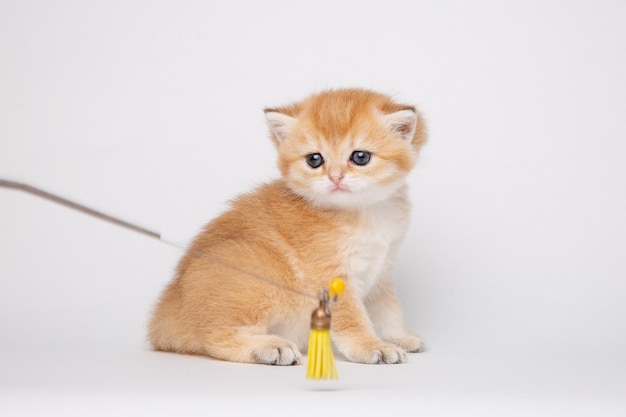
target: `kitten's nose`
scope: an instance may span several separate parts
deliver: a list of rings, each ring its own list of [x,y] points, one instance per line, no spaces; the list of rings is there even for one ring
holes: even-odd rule
[[[331,169],[329,172],[329,178],[332,182],[336,184],[340,182],[344,177],[344,173],[342,170],[338,169]]]

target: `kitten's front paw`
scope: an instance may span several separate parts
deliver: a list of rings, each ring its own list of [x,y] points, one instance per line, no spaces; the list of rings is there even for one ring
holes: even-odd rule
[[[285,340],[279,342],[257,347],[253,352],[253,355],[257,363],[272,365],[295,365],[299,363],[301,358],[301,354],[295,345]]]
[[[422,339],[418,336],[414,334],[407,334],[405,336],[388,340],[388,342],[400,347],[406,351],[411,353],[422,352],[424,347]]]
[[[348,360],[355,362],[371,364],[395,364],[407,362],[406,352],[398,346],[391,344],[383,343],[368,349],[364,349],[354,350],[345,355]]]

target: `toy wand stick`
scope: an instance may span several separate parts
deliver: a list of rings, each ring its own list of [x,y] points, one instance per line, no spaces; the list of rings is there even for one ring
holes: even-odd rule
[[[0,187],[12,188],[36,195],[43,198],[87,214],[100,219],[151,237],[157,239],[162,240],[160,234],[156,232],[147,229],[111,216],[104,213],[53,194],[29,185],[17,182],[0,179]]]

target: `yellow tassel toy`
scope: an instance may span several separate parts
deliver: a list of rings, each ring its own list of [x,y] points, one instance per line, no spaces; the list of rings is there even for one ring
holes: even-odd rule
[[[336,278],[331,281],[328,289],[324,289],[320,295],[319,307],[313,311],[311,321],[311,332],[309,341],[307,371],[306,377],[309,379],[337,379],[338,376],[334,358],[330,336],[330,325],[331,321],[330,302],[336,301],[337,297],[343,293],[345,286],[345,282],[340,278]]]

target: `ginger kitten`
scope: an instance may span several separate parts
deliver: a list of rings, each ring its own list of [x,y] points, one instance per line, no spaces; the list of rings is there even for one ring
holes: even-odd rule
[[[333,308],[332,337],[337,350],[350,361],[365,363],[399,363],[407,361],[406,352],[418,352],[423,344],[420,338],[406,329],[391,277],[397,250],[409,222],[410,210],[405,179],[415,162],[426,137],[423,120],[414,107],[396,103],[386,96],[360,88],[321,92],[292,105],[264,110],[271,137],[278,151],[278,164],[282,177],[234,200],[231,209],[209,223],[195,239],[178,265],[176,276],[163,293],[154,311],[149,327],[149,338],[155,349],[204,355],[228,361],[285,365],[297,364],[307,346],[311,312],[319,302],[301,293],[316,295],[335,276],[346,277],[346,291]],[[267,278],[277,286],[212,261],[208,257],[216,258]]]

